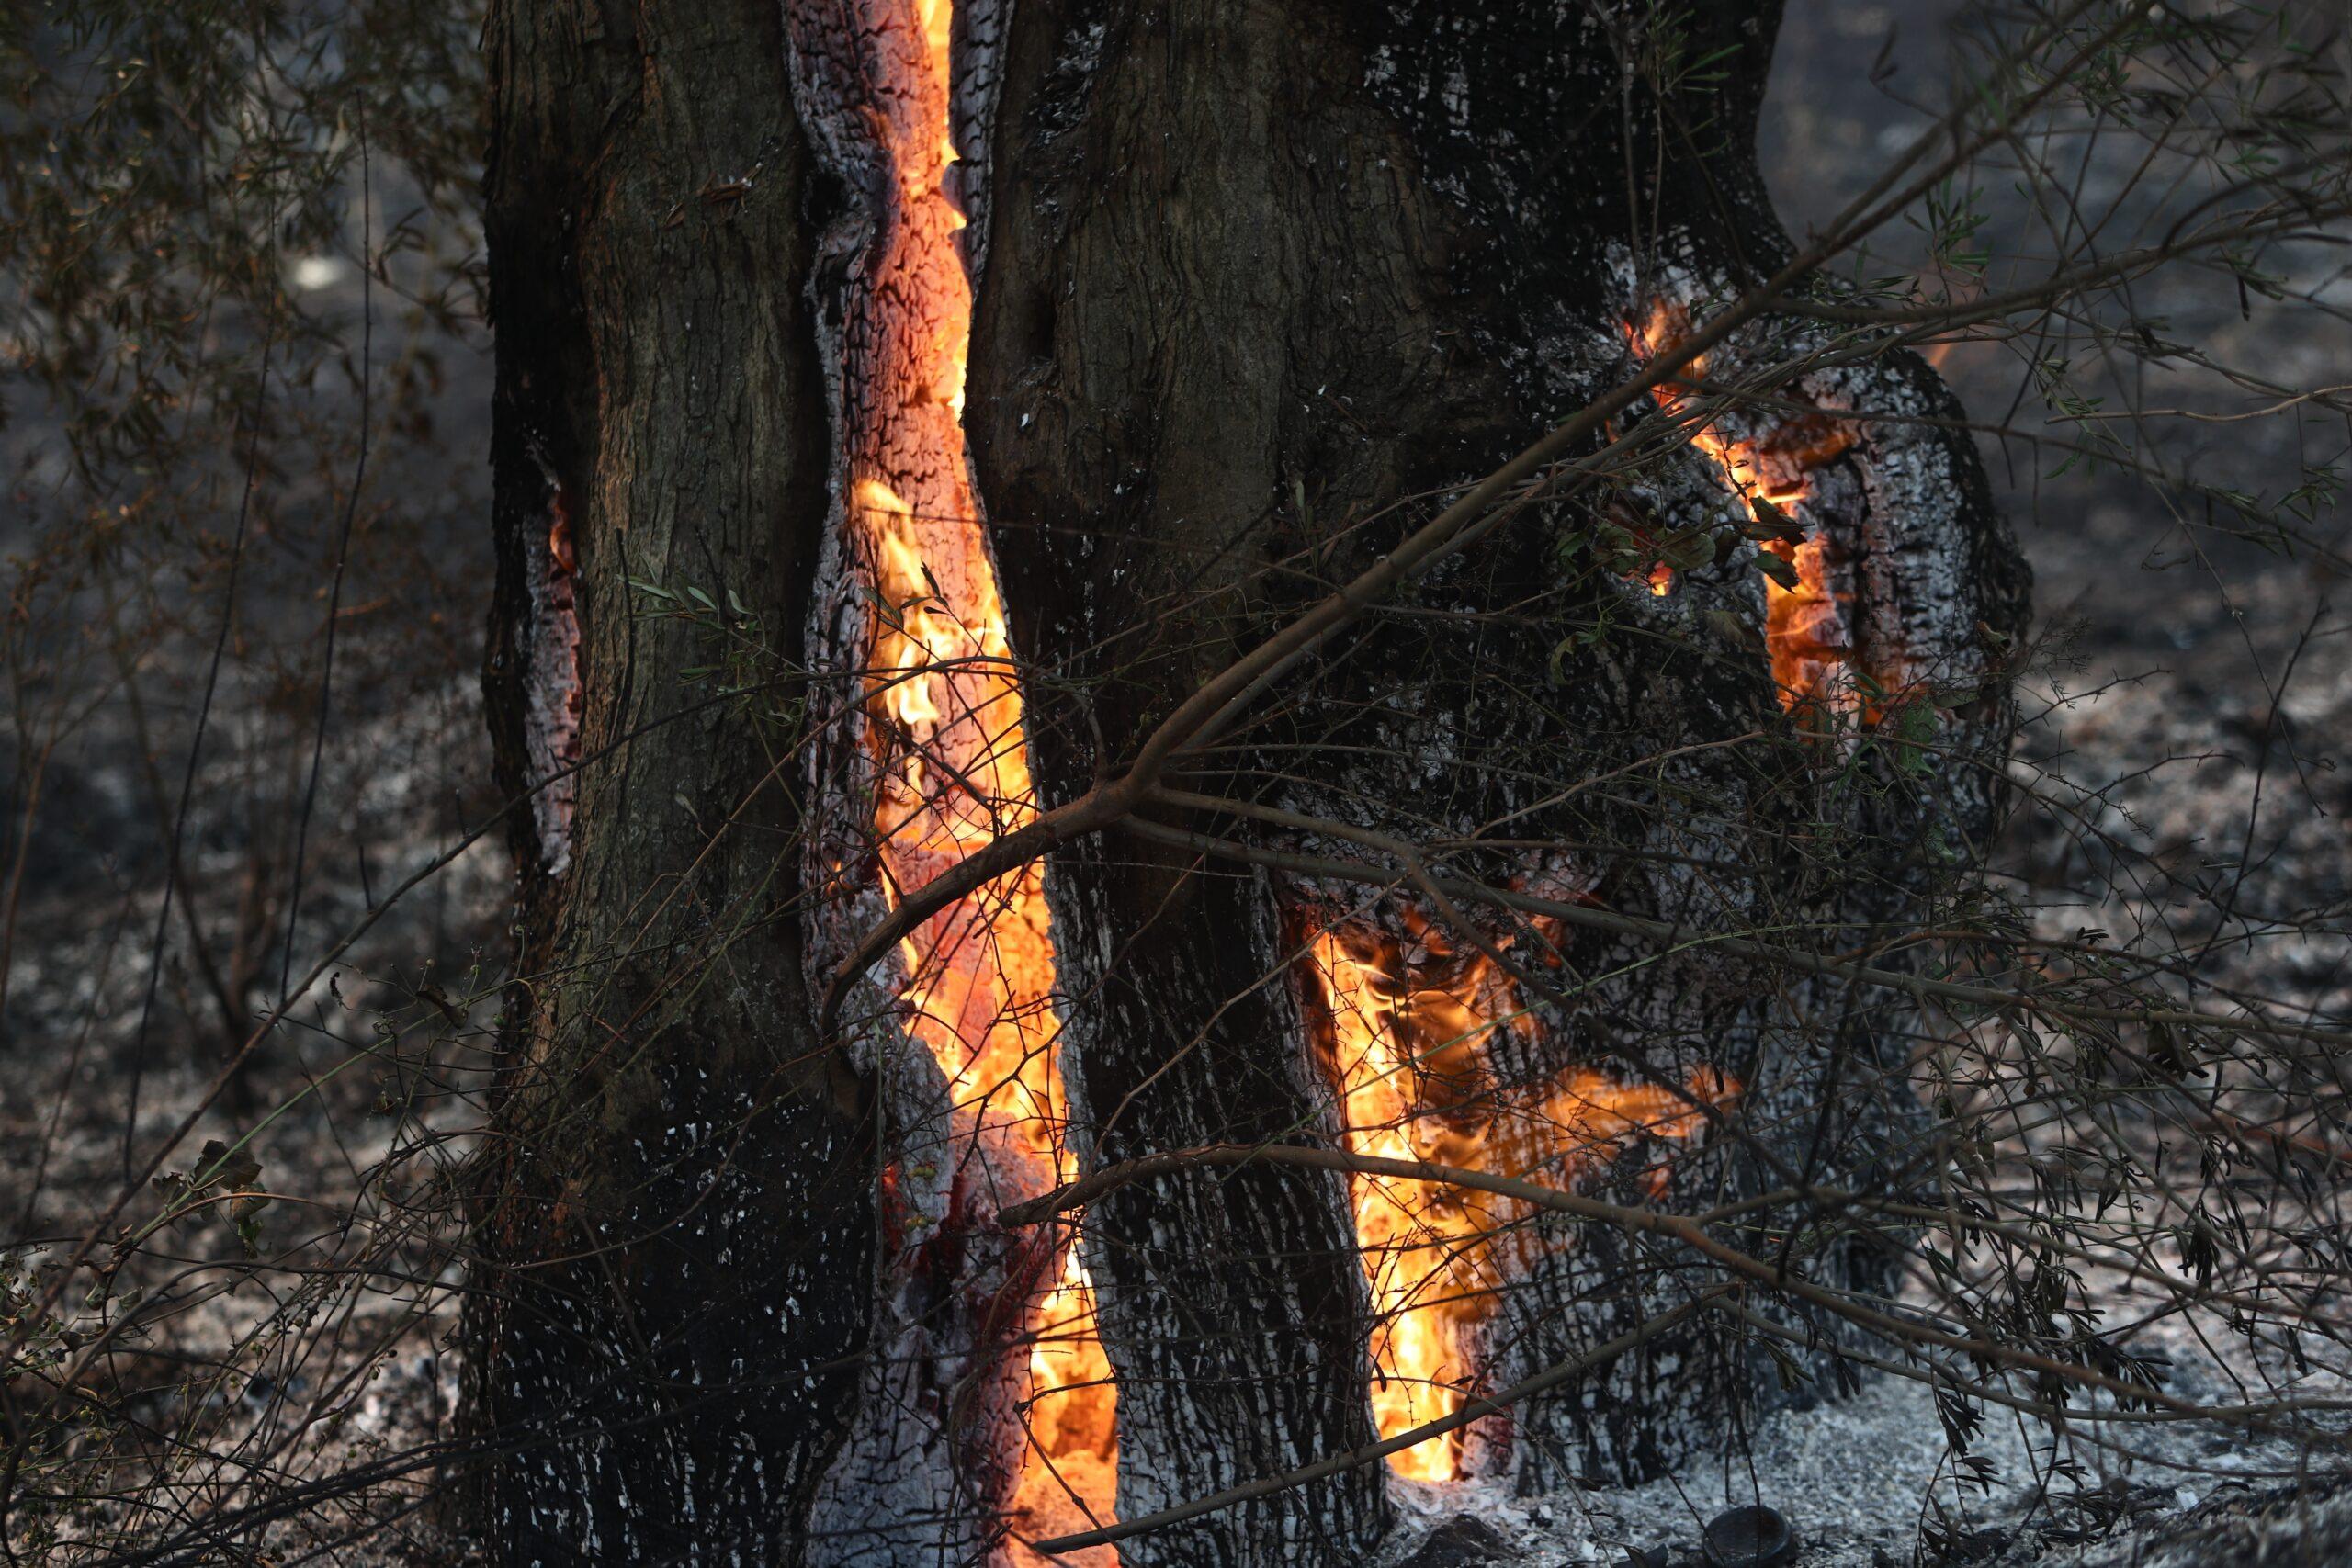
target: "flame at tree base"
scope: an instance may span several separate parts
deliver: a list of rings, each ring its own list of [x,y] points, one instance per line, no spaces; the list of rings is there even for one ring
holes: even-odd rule
[[[1408,904],[1396,930],[1363,918],[1332,922],[1309,937],[1305,962],[1323,1058],[1340,1096],[1342,1137],[1352,1154],[1453,1167],[1566,1187],[1616,1160],[1639,1140],[1686,1141],[1705,1126],[1705,1107],[1728,1100],[1737,1087],[1718,1072],[1702,1068],[1683,1087],[1625,1084],[1600,1070],[1578,1066],[1533,1081],[1512,1079],[1501,1060],[1506,1043],[1534,1044],[1544,1026],[1520,997],[1520,981],[1488,953],[1465,945]],[[1377,1175],[1351,1179],[1351,1206],[1374,1312],[1373,1409],[1380,1436],[1389,1438],[1453,1414],[1478,1390],[1481,1334],[1507,1290],[1551,1245],[1527,1225],[1530,1206],[1495,1194]],[[1457,1431],[1391,1454],[1391,1471],[1408,1481],[1452,1481],[1464,1474],[1464,1433]],[[1507,958],[1514,941],[1506,934],[1486,943]],[[1661,1164],[1650,1179],[1661,1190],[1669,1173]],[[1557,935],[1537,924],[1540,946]]]
[[[1111,1368],[1094,1327],[1094,1307],[1091,1285],[1073,1243],[1066,1249],[1060,1280],[1036,1308],[1030,1328],[1035,1339],[1030,1359],[1031,1408],[1027,1441],[1012,1507],[1017,1535],[1041,1540],[1110,1523],[1116,1483],[1114,1396]],[[1050,1563],[1080,1564],[1083,1568],[1116,1568],[1115,1549],[1099,1548],[1045,1560],[1016,1540],[1012,1557],[1022,1568]]]

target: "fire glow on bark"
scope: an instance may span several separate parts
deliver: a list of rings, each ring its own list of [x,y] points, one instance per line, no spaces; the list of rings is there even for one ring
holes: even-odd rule
[[[1533,1082],[1514,1082],[1498,1059],[1508,1036],[1533,1043],[1544,1027],[1521,998],[1519,979],[1476,946],[1457,947],[1443,928],[1408,906],[1398,930],[1360,918],[1330,923],[1307,942],[1307,967],[1319,1000],[1320,1047],[1340,1096],[1343,1138],[1352,1154],[1439,1164],[1566,1187],[1614,1160],[1636,1136],[1687,1140],[1705,1126],[1702,1105],[1724,1103],[1737,1086],[1712,1068],[1699,1071],[1685,1089],[1625,1084],[1593,1067],[1576,1066]],[[1388,1438],[1455,1412],[1477,1386],[1480,1330],[1499,1307],[1500,1292],[1551,1244],[1527,1225],[1528,1206],[1492,1193],[1362,1175],[1351,1181],[1355,1224],[1374,1311],[1373,1407],[1379,1433]],[[1388,1460],[1396,1475],[1417,1481],[1450,1481],[1464,1473],[1461,1432],[1400,1450]],[[1661,1190],[1669,1173],[1661,1164],[1650,1179]],[[1499,953],[1515,944],[1506,937],[1488,942]]]
[[[956,157],[949,118],[951,0],[877,6],[867,26],[917,29],[908,47],[881,51],[913,78],[887,84],[886,152],[897,187],[876,240],[868,377],[848,398],[846,512],[876,603],[866,674],[866,741],[876,783],[872,823],[884,896],[892,904],[1037,815],[1001,594],[967,463],[961,424],[972,293],[957,236],[967,221],[945,185]],[[1034,865],[992,883],[927,921],[900,947],[906,980],[898,998],[905,1027],[938,1061],[958,1115],[993,1158],[1027,1164],[1011,1186],[1039,1191],[1075,1176],[1063,1143],[1067,1105],[1056,1059],[1055,961],[1039,869]],[[1115,1458],[1110,1369],[1095,1334],[1091,1286],[1074,1247],[1047,1263],[1053,1283],[1029,1311],[1029,1427],[1012,1505],[1024,1534],[1047,1535],[1110,1520]],[[1015,1542],[1015,1562],[1041,1562]]]
[[[1851,592],[1835,541],[1816,526],[1800,542],[1775,540],[1764,546],[1790,564],[1797,579],[1794,587],[1766,579],[1766,642],[1782,705],[1792,710],[1814,699],[1851,700]],[[1758,523],[1770,522],[1771,513],[1797,520],[1811,493],[1810,472],[1846,452],[1856,442],[1851,427],[1822,412],[1791,414],[1752,439],[1731,434],[1719,421],[1698,424],[1691,434],[1692,444],[1722,468],[1726,482]],[[1688,312],[1663,299],[1653,306],[1648,320],[1628,331],[1635,351],[1646,357],[1669,350],[1691,332]],[[1708,355],[1700,355],[1685,367],[1682,378],[1661,383],[1653,394],[1661,410],[1679,416],[1708,374]],[[1663,585],[1654,570],[1651,589],[1660,594],[1672,586],[1670,575]]]
[[[576,771],[581,761],[583,695],[575,576],[577,570],[568,491],[535,441],[529,449],[547,483],[548,526],[542,544],[535,539],[529,547],[531,617],[526,652],[526,740],[537,788],[531,801],[544,867],[553,876],[568,870],[578,788]]]

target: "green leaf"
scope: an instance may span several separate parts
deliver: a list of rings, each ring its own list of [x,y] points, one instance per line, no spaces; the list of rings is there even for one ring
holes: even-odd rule
[[[233,1190],[250,1186],[258,1180],[262,1168],[261,1164],[242,1147],[233,1152],[218,1138],[207,1142],[200,1155],[198,1171],[199,1190],[216,1188]]]
[[[1750,493],[1747,499],[1754,515],[1752,521],[1742,525],[1741,532],[1749,537],[1763,542],[1778,541],[1793,545],[1803,543],[1806,536],[1806,531],[1759,491]]]
[[[1756,564],[1758,570],[1784,589],[1793,592],[1801,586],[1801,578],[1794,565],[1773,551],[1759,549],[1756,555]]]
[[[1704,611],[1701,619],[1728,641],[1744,644],[1749,641],[1753,635],[1750,624],[1733,611],[1717,607]]]
[[[1713,564],[1715,553],[1714,539],[1707,529],[1694,526],[1677,530],[1658,541],[1657,547],[1658,560],[1679,570],[1691,570]]]

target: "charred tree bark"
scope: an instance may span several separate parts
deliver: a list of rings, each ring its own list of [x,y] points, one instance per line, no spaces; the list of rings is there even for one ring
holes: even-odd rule
[[[1474,1168],[1687,1211],[1790,1183],[1894,1190],[1935,1179],[1907,1078],[1908,1006],[1728,952],[1726,935],[1865,953],[1934,910],[1997,818],[2007,711],[1999,658],[2024,618],[2024,577],[1944,388],[1917,358],[1769,312],[1634,407],[1466,547],[1286,666],[1238,719],[1182,751],[1137,819],[1073,840],[909,931],[852,986],[834,977],[891,908],[987,841],[1121,773],[1176,705],[1480,478],[1790,259],[1752,156],[1773,7],[1501,0],[1492,6],[800,0],[689,9],[500,1],[492,11],[499,592],[487,693],[506,779],[544,788],[517,829],[523,956],[487,1179],[469,1359],[488,1527],[502,1560],[1020,1564],[1070,1465],[1111,1448],[1080,1421],[1041,1439],[1035,1406],[1076,1385],[1032,1370],[1042,1296],[1085,1297],[1054,1238],[1001,1224],[1001,1211],[1086,1169],[1204,1144],[1302,1142]],[[1713,1281],[1686,1255],[1482,1200],[1265,1163],[1173,1173],[1102,1197],[1080,1243],[1116,1395],[1116,1512],[1130,1519],[1363,1445],[1623,1334]],[[1425,1453],[1419,1475],[1641,1476],[1725,1432],[1772,1384],[1763,1355],[1702,1318]],[[1355,1564],[1390,1524],[1386,1473],[1365,1465],[1125,1542],[1124,1564]],[[1886,1263],[1826,1214],[1768,1213],[1745,1239],[1826,1283],[1875,1289]]]
[[[806,282],[811,265],[810,155],[792,112],[781,23],[772,3],[668,7],[503,0],[486,29],[494,96],[488,229],[498,359],[493,440],[500,577],[486,690],[506,784],[539,787],[536,811],[513,824],[522,876],[521,949],[490,1168],[480,1195],[469,1376],[482,1465],[480,1522],[497,1560],[519,1563],[791,1561],[810,1491],[838,1440],[855,1391],[875,1229],[872,1119],[865,1086],[814,1038],[798,928],[797,716],[806,694],[780,682],[796,665],[826,500],[825,402]]]
[[[1791,1180],[1891,1186],[1933,1179],[1905,1080],[1909,1010],[1722,955],[1709,936],[1763,928],[1847,951],[1920,915],[1993,826],[2007,712],[1996,661],[2024,616],[2024,574],[1947,391],[1907,353],[1827,355],[1801,318],[1777,315],[1709,357],[1707,383],[1793,361],[1762,399],[1600,479],[1572,479],[1315,651],[1175,782],[1250,813],[1185,800],[1057,853],[1050,880],[1068,953],[1075,1135],[1094,1161],[1193,1142],[1303,1135],[1587,1184],[1684,1208]],[[1048,803],[1122,773],[1140,739],[1211,671],[1365,566],[1453,494],[1790,258],[1751,149],[1776,15],[1769,6],[1164,6],[1143,11],[1077,0],[1024,0],[1010,24],[968,418],[1021,648],[1039,667],[1033,744]],[[1331,1216],[1349,1200],[1301,1177],[1247,1190],[1202,1175],[1116,1195],[1089,1214],[1107,1350],[1121,1374],[1122,1515],[1210,1491],[1236,1477],[1231,1447],[1200,1436],[1253,1407],[1261,1430],[1338,1447],[1368,1329]],[[1419,1247],[1475,1236],[1419,1288],[1484,1291],[1498,1304],[1455,1321],[1467,1386],[1501,1385],[1635,1325],[1694,1288],[1690,1260],[1618,1239],[1547,1234],[1521,1213],[1460,1208]],[[1729,1430],[1767,1363],[1708,1320],[1476,1432],[1454,1464],[1541,1488],[1581,1473],[1640,1475]],[[1127,1549],[1135,1562],[1263,1561],[1276,1520],[1300,1519],[1335,1557],[1378,1523],[1378,1504],[1344,1481],[1314,1504],[1272,1499]],[[1444,848],[1444,874],[1674,923],[1680,943],[1440,908],[1363,836]],[[1795,592],[1769,591],[1745,536],[1777,509],[1736,498],[1735,458],[1778,486]],[[1409,1084],[1386,1124],[1358,1114],[1385,1075],[1349,1076],[1374,1034]],[[1883,1259],[1839,1241],[1801,1265],[1838,1284],[1883,1283]],[[1293,1081],[1295,1004],[1332,1085],[1319,1099]],[[1677,412],[1667,395],[1611,427],[1622,450]],[[1299,870],[1304,858],[1371,863],[1370,886]],[[1388,1313],[1413,1298],[1376,1269],[1370,1304]],[[1349,1331],[1304,1348],[1351,1297]],[[1169,829],[1244,851],[1170,849]],[[1268,1257],[1287,1259],[1279,1288],[1251,1273]]]

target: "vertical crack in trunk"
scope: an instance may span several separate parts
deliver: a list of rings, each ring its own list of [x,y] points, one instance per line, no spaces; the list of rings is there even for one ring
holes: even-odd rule
[[[1698,1066],[1686,1089],[1628,1083],[1592,1066],[1527,1076],[1511,1066],[1544,1031],[1540,1017],[1498,954],[1518,943],[1508,934],[1478,938],[1497,954],[1455,943],[1462,939],[1411,900],[1386,900],[1384,919],[1342,914],[1306,938],[1312,1035],[1340,1099],[1340,1127],[1351,1152],[1568,1185],[1630,1151],[1639,1140],[1685,1140],[1706,1125],[1701,1106],[1725,1103],[1739,1089],[1714,1068]],[[1384,1439],[1457,1412],[1480,1383],[1476,1345],[1509,1281],[1557,1240],[1528,1224],[1534,1213],[1525,1203],[1459,1188],[1363,1175],[1349,1184],[1374,1313],[1371,1406]],[[1410,1481],[1453,1481],[1467,1473],[1472,1448],[1459,1432],[1390,1454],[1390,1470]],[[1539,945],[1557,953],[1557,932],[1534,920]],[[1501,1461],[1494,1437],[1487,1437],[1482,1471]],[[1668,1171],[1658,1165],[1650,1184],[1662,1190]]]
[[[811,925],[815,976],[834,973],[865,930],[899,899],[1036,816],[1018,678],[961,422],[971,307],[965,199],[980,189],[958,151],[985,138],[994,6],[959,19],[948,0],[788,4],[803,116],[852,199],[825,244],[839,269],[827,353],[839,440],[834,505],[810,640],[839,678],[821,769],[814,878],[828,906]],[[1070,1179],[1051,943],[1039,865],[998,880],[925,922],[859,998],[858,1042],[881,1080],[896,1143],[883,1174],[882,1332],[860,1422],[820,1493],[811,1531],[814,1562],[1037,1562],[1016,1539],[1108,1521],[1114,1461],[1114,1395],[1083,1265],[1057,1233],[1010,1236],[995,1226],[997,1210]],[[1062,1561],[1115,1562],[1107,1551]]]
[[[1865,671],[1857,666],[1853,627],[1853,552],[1814,515],[1815,473],[1855,445],[1854,429],[1818,411],[1789,411],[1777,422],[1745,414],[1715,419],[1690,412],[1712,375],[1711,355],[1693,358],[1681,377],[1656,389],[1654,401],[1669,416],[1695,421],[1689,435],[1692,446],[1717,467],[1753,525],[1750,534],[1781,566],[1767,564],[1765,641],[1780,701],[1791,712],[1818,705],[1851,711],[1860,703]],[[1675,349],[1692,331],[1689,311],[1679,301],[1661,298],[1651,306],[1645,321],[1627,326],[1631,344],[1645,358]],[[1661,565],[1651,570],[1654,594],[1672,592],[1673,569]]]
[[[1303,932],[1305,1011],[1317,1053],[1339,1094],[1342,1138],[1355,1155],[1437,1164],[1563,1186],[1630,1153],[1641,1141],[1680,1142],[1703,1131],[1706,1108],[1735,1098],[1737,1083],[1710,1066],[1694,1068],[1686,1086],[1630,1084],[1600,1068],[1575,1065],[1547,1074],[1524,1068],[1546,1027],[1505,960],[1513,946],[1539,949],[1518,961],[1557,968],[1557,922],[1533,920],[1530,943],[1507,933],[1478,933],[1476,947],[1417,900],[1387,898],[1374,914],[1326,903],[1323,928]],[[1510,1282],[1558,1243],[1558,1231],[1532,1227],[1530,1205],[1491,1194],[1375,1175],[1351,1181],[1353,1213],[1374,1310],[1373,1410],[1384,1439],[1452,1415],[1482,1387],[1479,1342]],[[1410,1481],[1448,1481],[1508,1463],[1507,1419],[1420,1443],[1389,1456],[1393,1472]],[[1661,1164],[1648,1173],[1653,1195],[1664,1189],[1668,1172]]]
[[[576,771],[581,760],[583,700],[581,633],[574,581],[576,567],[568,491],[536,441],[529,451],[548,484],[547,530],[526,540],[529,613],[524,626],[526,740],[534,789],[532,811],[541,864],[548,875],[560,875],[569,868],[578,788]]]
[[[1938,434],[1915,417],[1938,412],[1895,361],[1834,364],[1756,389],[1737,340],[1697,359],[1653,394],[1660,412],[1688,424],[1688,438],[1737,502],[1742,530],[1781,565],[1765,559],[1765,642],[1781,703],[1815,730],[1877,725],[1907,703],[1969,696],[1991,675],[1972,604],[1989,593],[1971,568],[1971,531],[1953,525],[1969,502]],[[1645,358],[1672,348],[1692,331],[1693,300],[1721,296],[1728,282],[1669,266],[1657,282],[1658,293],[1629,312],[1625,333],[1634,352]],[[1769,357],[1801,366],[1827,348],[1818,334],[1780,328]],[[1673,572],[1654,570],[1653,592],[1672,592]],[[1616,258],[1621,283],[1632,277],[1630,258]]]

